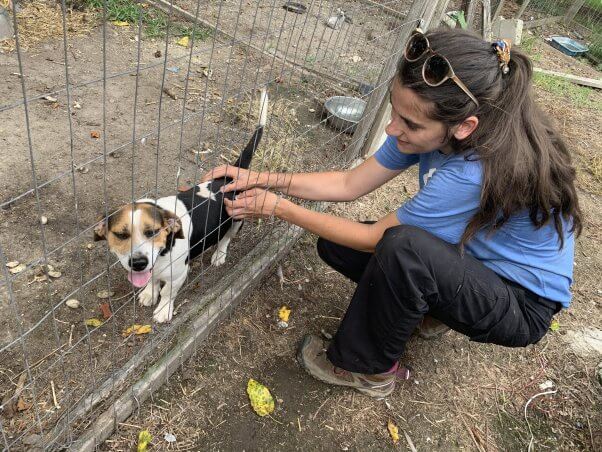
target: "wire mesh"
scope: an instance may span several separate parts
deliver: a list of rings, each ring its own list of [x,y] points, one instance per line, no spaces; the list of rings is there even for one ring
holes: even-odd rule
[[[153,325],[152,334],[137,336],[121,334],[131,324],[152,324],[152,309],[140,307],[135,300],[138,292],[127,282],[124,271],[105,243],[92,241],[94,227],[118,207],[141,198],[171,196],[184,186],[194,186],[205,172],[218,164],[232,163],[249,138],[256,123],[256,89],[267,88],[270,97],[268,126],[251,165],[257,171],[289,172],[344,168],[352,161],[346,150],[365,137],[328,127],[322,108],[325,99],[338,93],[368,99],[374,89],[387,82],[381,78],[382,69],[401,50],[393,47],[402,29],[411,22],[405,18],[412,2],[310,0],[303,15],[282,8],[282,1],[200,0],[155,1],[144,3],[122,0],[62,0],[59,4],[38,2],[12,2],[14,38],[4,41],[0,55],[0,73],[5,81],[0,98],[0,134],[3,142],[0,248],[0,396],[2,403],[0,426],[2,448],[10,451],[31,445],[53,450],[68,447],[145,367],[163,357],[203,307],[196,304],[241,275],[233,275],[232,263],[283,250],[294,229],[273,219],[246,224],[230,247],[225,266],[217,268],[210,263],[211,250],[192,262],[186,283],[178,294],[172,324]],[[59,23],[41,30],[29,27],[35,14],[56,18]],[[219,294],[217,308],[226,311],[235,290],[227,286]],[[334,30],[325,24],[344,10],[345,19]],[[320,210],[321,203],[304,202],[305,206]],[[264,259],[253,271],[272,262]]]

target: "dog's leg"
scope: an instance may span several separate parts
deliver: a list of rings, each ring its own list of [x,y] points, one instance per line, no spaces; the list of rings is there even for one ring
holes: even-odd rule
[[[140,293],[139,292],[138,298],[139,304],[143,306],[150,306],[154,305],[157,301],[159,296],[160,290],[160,284],[159,280],[152,279]]]
[[[154,320],[158,323],[162,323],[170,321],[173,315],[173,311],[174,301],[180,289],[186,280],[187,272],[184,272],[179,278],[173,281],[167,281],[160,292],[161,298],[159,304],[154,311],[153,316]]]
[[[239,230],[242,225],[242,221],[233,221],[231,228],[227,231],[223,238],[218,242],[216,251],[213,254],[211,260],[211,264],[216,267],[220,266],[224,264],[227,256],[227,253],[230,242],[237,234]]]

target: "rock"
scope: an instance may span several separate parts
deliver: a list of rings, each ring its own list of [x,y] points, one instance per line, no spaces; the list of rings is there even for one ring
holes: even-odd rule
[[[38,434],[32,434],[25,436],[22,440],[23,444],[28,445],[33,445],[37,444],[41,440],[41,436]]]
[[[70,299],[65,302],[65,303],[68,307],[72,309],[76,309],[79,308],[80,304],[79,300],[75,299]]]
[[[9,39],[13,37],[14,31],[13,33],[12,19],[9,14],[4,8],[0,7],[0,40]]]

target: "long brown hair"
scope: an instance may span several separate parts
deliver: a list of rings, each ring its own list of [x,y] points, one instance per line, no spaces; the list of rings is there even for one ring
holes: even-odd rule
[[[424,83],[422,76],[423,57],[414,63],[401,58],[398,68],[398,78],[403,86],[411,89],[434,106],[428,111],[431,118],[442,122],[448,127],[448,137],[454,152],[475,151],[472,158],[482,161],[483,175],[480,207],[468,224],[461,239],[461,246],[465,244],[480,230],[487,229],[492,232],[503,225],[513,214],[527,209],[532,222],[538,229],[552,220],[559,236],[560,248],[564,245],[563,220],[567,223],[570,231],[579,234],[582,228],[582,218],[575,186],[576,172],[572,165],[569,151],[561,138],[535,103],[531,89],[532,67],[529,58],[516,48],[512,48],[508,74],[503,74],[491,44],[468,32],[460,30],[436,30],[426,33],[432,49],[448,59],[458,77],[464,82],[479,101],[479,107],[451,80],[435,88]],[[474,114],[479,120],[477,128],[466,140],[458,141],[449,130]]]

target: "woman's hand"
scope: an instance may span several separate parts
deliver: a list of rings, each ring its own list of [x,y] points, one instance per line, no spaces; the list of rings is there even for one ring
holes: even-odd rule
[[[202,177],[202,182],[206,182],[216,178],[228,177],[234,179],[233,181],[227,184],[222,187],[222,192],[238,191],[240,192],[264,185],[261,180],[261,173],[256,172],[229,165],[221,165],[211,170]]]
[[[229,215],[233,218],[237,220],[248,218],[266,218],[272,216],[279,217],[282,213],[283,209],[289,202],[278,195],[263,189],[254,188],[238,194],[234,200],[224,199],[224,204]]]

